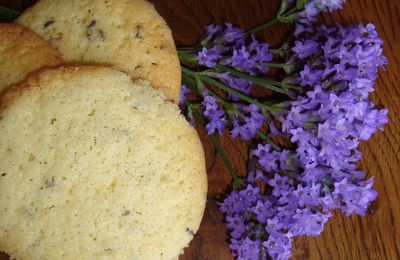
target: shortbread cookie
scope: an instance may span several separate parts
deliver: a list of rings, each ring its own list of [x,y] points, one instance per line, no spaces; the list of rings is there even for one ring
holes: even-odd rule
[[[181,253],[198,229],[205,207],[207,185],[204,156],[201,143],[196,132],[180,113],[176,105],[166,101],[161,92],[153,89],[146,82],[132,83],[128,75],[110,68],[90,66],[72,67],[44,70],[29,77],[26,82],[10,89],[0,100],[0,196],[0,251],[6,251],[13,259],[172,259]]]
[[[78,62],[113,65],[126,72],[134,79],[142,79],[150,81],[151,85],[163,91],[168,99],[178,102],[179,98],[181,75],[179,61],[171,32],[166,23],[151,4],[145,0],[41,0],[21,15],[15,22],[30,28],[58,48],[65,60],[72,62]]]
[[[0,93],[9,86],[21,82],[28,74],[45,66],[51,66],[63,63],[63,60],[57,50],[35,33],[28,29],[18,25],[12,24],[0,23]]]

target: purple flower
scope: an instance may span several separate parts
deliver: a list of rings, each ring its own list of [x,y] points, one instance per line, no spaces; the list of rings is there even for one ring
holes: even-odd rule
[[[247,204],[250,205],[251,205],[257,202],[260,197],[260,190],[257,186],[249,185],[251,184],[247,185],[246,189],[239,191],[239,194],[244,198],[246,198]]]
[[[255,76],[258,72],[257,71],[264,73],[268,72],[268,67],[266,63],[272,60],[272,55],[269,51],[269,45],[266,43],[259,43],[253,36],[250,45],[243,45],[233,49],[231,55],[221,59],[221,63],[225,65],[231,66]]]
[[[368,96],[373,91],[378,69],[388,61],[382,55],[382,42],[372,24],[346,27],[338,25],[332,27],[311,25],[319,12],[336,10],[342,6],[344,0],[308,0],[300,13],[295,36],[291,45],[287,64],[291,64],[291,70],[287,78],[290,84],[301,86],[302,90],[290,100],[275,106],[282,108],[279,112],[269,113],[252,104],[235,102],[240,98],[230,95],[226,95],[227,103],[205,94],[203,105],[204,115],[207,120],[206,130],[210,134],[217,132],[222,135],[229,119],[230,135],[249,142],[252,147],[245,189],[231,191],[219,206],[225,217],[231,238],[231,251],[239,259],[287,259],[291,257],[292,237],[304,235],[315,236],[320,234],[331,215],[330,210],[340,209],[347,215],[354,213],[363,215],[377,194],[372,187],[373,179],[365,180],[365,173],[357,169],[357,163],[362,157],[357,145],[387,124],[387,109],[378,110]],[[246,41],[245,32],[229,23],[224,26],[208,26],[207,34],[202,43],[204,48],[198,54],[199,63],[212,69],[218,63],[255,76],[268,71],[268,63],[272,58],[268,44],[258,42],[254,37]],[[291,142],[288,149],[273,150],[270,144],[259,143],[254,149],[254,137],[266,122],[273,134],[280,134]],[[225,73],[208,70],[207,75],[245,94],[249,94],[253,84],[244,79]]]
[[[216,66],[216,62],[221,58],[221,51],[220,47],[216,46],[211,47],[213,48],[206,49],[204,46],[203,48],[197,55],[199,60],[199,64],[204,65],[210,68],[212,68]]]
[[[307,23],[312,22],[316,20],[316,16],[321,12],[325,12],[327,11],[331,12],[337,10],[341,8],[345,1],[346,0],[307,0],[303,10],[299,13],[299,20],[300,24],[303,23]]]
[[[373,177],[368,180],[364,182],[360,182],[356,185],[350,182],[347,178],[343,178],[343,180],[334,184],[335,188],[332,194],[332,196],[338,199],[340,204],[339,206],[346,215],[350,215],[354,213],[364,216],[366,211],[371,202],[376,199],[377,193],[376,191],[372,189],[374,179]]]
[[[382,129],[387,120],[387,110],[377,110],[367,96],[373,89],[373,85],[377,72],[377,68],[385,64],[386,60],[382,55],[381,46],[382,42],[378,37],[373,25],[369,24],[365,26],[355,26],[345,27],[338,25],[334,27],[320,26],[314,29],[315,33],[311,35],[303,35],[295,42],[294,53],[290,59],[295,60],[304,67],[299,69],[299,77],[293,79],[296,83],[306,88],[312,88],[303,96],[298,96],[286,114],[280,118],[284,132],[292,135],[291,141],[298,145],[297,154],[307,170],[322,165],[327,165],[337,170],[349,168],[351,164],[359,160],[361,155],[357,148],[360,140],[367,140],[378,129]],[[311,42],[315,47],[312,56],[304,55],[300,50],[304,42]],[[328,2],[334,6],[337,2]]]
[[[230,23],[225,23],[225,29],[224,31],[217,41],[227,44],[232,44],[236,47],[241,46],[245,44],[245,36],[246,38],[244,31],[240,28],[234,26]]]
[[[230,248],[231,248],[238,260],[248,260],[259,259],[260,249],[260,241],[254,241],[247,237],[245,238],[240,240],[232,239]]]
[[[304,9],[299,15],[300,17],[300,21],[304,23],[315,21],[316,19],[315,17],[319,14],[320,10],[317,6],[316,3],[316,1],[309,1],[309,2],[305,4]]]
[[[247,212],[245,211],[253,206],[251,205],[255,205],[259,198],[259,193],[260,191],[258,187],[250,184],[244,190],[240,191],[232,191],[225,199],[220,205],[220,209],[222,212],[232,216],[238,213]]]
[[[274,215],[274,208],[273,210],[272,205],[268,200],[266,201],[258,200],[257,203],[251,210],[256,216],[257,221],[262,224],[267,224],[267,220]]]
[[[377,129],[383,130],[383,125],[387,123],[388,121],[387,115],[389,110],[385,109],[379,110],[374,109],[370,109],[363,115],[363,119],[362,124],[356,124],[356,130],[360,139],[363,140],[368,140],[371,136],[372,134],[376,132]]]
[[[295,41],[295,45],[292,49],[293,52],[296,53],[299,58],[302,59],[306,58],[316,53],[318,50],[320,46],[320,43],[313,39],[308,39],[304,41],[299,40]]]
[[[226,118],[224,110],[220,109],[219,110],[218,104],[215,98],[210,96],[205,96],[202,104],[204,108],[203,115],[208,119],[208,123],[206,125],[206,129],[208,134],[210,135],[214,133],[216,130],[221,136],[226,124]]]
[[[278,174],[275,174],[274,178],[269,180],[267,183],[272,187],[273,187],[273,191],[272,194],[277,197],[279,197],[283,192],[288,190],[289,188],[288,182],[289,178],[286,176],[282,176]]]
[[[343,4],[344,4],[345,0],[319,0],[315,1],[320,10],[324,11],[329,10],[329,12],[331,12],[339,9],[342,8]]]
[[[258,157],[258,161],[261,166],[268,172],[276,171],[278,170],[278,166],[277,162],[279,159],[279,154],[276,153],[271,151],[271,146],[268,144],[264,145],[258,144],[258,145],[257,149],[252,151],[252,154]]]
[[[230,132],[231,136],[235,138],[239,136],[243,140],[248,140],[256,135],[257,131],[263,126],[265,118],[260,112],[259,107],[253,104],[248,105],[250,106],[236,105],[240,115],[232,117],[233,128]]]
[[[291,251],[292,245],[292,241],[291,237],[282,233],[271,233],[267,241],[263,243],[263,246],[267,249],[268,253],[272,258],[273,259],[278,259],[280,260],[289,259],[292,254]]]
[[[374,91],[374,81],[370,79],[366,78],[353,78],[349,83],[349,89],[352,93],[361,95],[363,99],[364,98],[367,98],[369,93]]]
[[[243,68],[246,72],[250,72],[253,70],[251,70],[255,65],[256,61],[252,58],[250,53],[245,46],[240,47],[242,48],[233,51],[233,54],[230,60],[230,65],[234,67]]]
[[[317,182],[313,181],[315,182],[304,183],[303,185],[299,184],[298,184],[296,189],[293,192],[293,199],[295,199],[297,204],[299,207],[314,206],[318,206],[320,202],[319,199],[321,195],[321,184]]]
[[[274,217],[267,219],[267,221],[266,230],[268,234],[275,234],[280,233],[283,228],[285,228],[285,225],[280,221],[278,217],[274,216]],[[277,208],[274,209],[277,211]]]
[[[266,176],[265,175],[263,170],[257,167],[255,167],[255,168],[249,171],[247,177],[247,181],[252,184],[256,184],[258,180],[259,181],[266,182],[267,180]]]
[[[302,235],[316,236],[320,234],[323,230],[324,225],[328,220],[331,215],[330,213],[326,214],[322,214],[321,212],[317,211],[315,213],[311,212],[307,207],[303,209],[296,209],[296,213],[293,217],[294,222],[293,223],[289,230],[290,233],[295,236]]]
[[[179,103],[180,106],[183,105],[187,102],[187,100],[186,96],[190,93],[190,89],[184,85],[181,85],[181,89]]]
[[[229,73],[223,73],[225,74],[221,74],[221,76],[223,79],[222,81],[226,83],[229,86],[243,93],[248,94],[250,93],[251,89],[251,88],[254,84],[244,79],[235,77],[230,75]],[[238,99],[236,96],[232,95],[230,95],[230,96],[233,101],[237,101]]]
[[[278,130],[278,129],[274,122],[273,121],[269,121],[271,122],[268,122],[268,124],[270,135],[274,136],[278,136],[282,134],[280,130]]]
[[[300,85],[304,87],[305,86],[313,86],[320,85],[321,83],[321,77],[324,71],[316,69],[311,69],[311,65],[307,64],[303,67],[305,68],[300,72],[300,76],[301,80],[300,81]]]
[[[254,36],[252,34],[252,41],[249,46],[250,52],[254,54],[253,58],[255,62],[255,67],[260,71],[265,74],[268,70],[268,66],[265,64],[273,59],[273,55],[270,53],[269,48],[269,44],[267,43],[260,43],[256,40]],[[255,74],[250,71],[249,74]]]
[[[227,225],[227,229],[232,230],[230,234],[231,234],[232,237],[236,239],[240,238],[245,231],[246,231],[246,227],[244,222],[239,214],[235,214],[233,217],[227,216],[226,219],[228,223]]]
[[[296,23],[294,34],[295,35],[297,36],[302,34],[305,33],[312,33],[314,32],[314,28],[310,25],[310,22],[305,19],[299,19],[298,23]]]
[[[246,36],[243,30],[226,22],[224,27],[217,25],[209,25],[207,28],[207,34],[201,42],[202,50],[196,54],[200,64],[213,69],[217,63],[234,68],[247,73],[256,77],[259,73],[265,73],[268,71],[268,67],[267,63],[272,60],[273,56],[269,51],[269,44],[258,42],[252,35],[250,43],[246,42]],[[213,72],[208,74],[208,76],[219,79],[225,84],[243,93],[249,94],[251,88],[254,84],[244,79],[231,76],[229,73],[217,73]],[[237,97],[230,95],[231,100],[238,101]]]
[[[221,25],[213,24],[211,24],[206,27],[207,28],[207,32],[206,35],[202,41],[202,46],[206,45],[206,43],[207,43],[216,37],[223,29]]]

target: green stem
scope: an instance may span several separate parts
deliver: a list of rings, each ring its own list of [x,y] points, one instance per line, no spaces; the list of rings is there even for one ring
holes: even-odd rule
[[[260,109],[272,112],[276,112],[274,108],[266,105],[246,95],[234,89],[229,87],[224,84],[205,75],[200,73],[197,73],[187,68],[182,66],[181,68],[183,73],[187,74],[193,77],[197,74],[198,74],[201,80],[208,83],[237,97],[252,104],[258,105]]]
[[[286,17],[296,12],[296,11],[300,11],[297,7],[293,7],[293,8],[281,16]]]
[[[220,71],[228,72],[232,75],[238,77],[239,77],[256,84],[282,94],[286,94],[284,90],[283,89],[276,86],[281,84],[280,82],[267,80],[256,77],[250,75],[222,65],[218,64],[217,64],[215,68],[217,71],[222,72]]]
[[[226,101],[222,98],[216,93],[210,89],[207,89],[208,94],[216,98],[217,100],[225,109],[226,110],[230,111],[232,106],[229,101],[228,103],[227,101]]]
[[[199,65],[198,60],[197,58],[189,54],[188,54],[184,51],[178,50],[178,56],[181,61],[185,61],[191,63],[195,65]],[[233,72],[230,74],[234,75],[233,73],[237,72],[238,76],[240,77],[244,75],[245,76],[250,76],[250,75],[243,73],[241,73],[238,71],[225,66],[220,64],[217,64],[216,67],[221,69],[226,70],[231,69],[228,71]],[[267,62],[262,64],[269,67],[278,68],[285,68],[285,66],[288,66],[284,63],[277,63],[271,62]],[[281,49],[274,49],[279,51]]]
[[[239,98],[252,104],[256,105],[262,110],[263,110],[271,112],[275,112],[275,109],[260,102],[255,99],[248,96],[225,85],[218,81],[208,77],[204,75],[201,75],[202,80],[210,84],[227,92]]]
[[[274,48],[270,48],[269,51],[270,53],[279,55],[281,53],[281,49],[280,48],[276,49]]]
[[[189,87],[191,91],[197,95],[200,95],[198,88],[197,88],[195,80],[193,78],[186,74],[182,73],[182,83],[188,87]]]
[[[295,12],[299,10],[295,7],[293,8],[284,14],[276,17],[274,19],[270,20],[268,20],[246,31],[246,35],[248,36],[273,25],[279,22],[285,22],[285,18],[295,13]]]
[[[264,65],[271,68],[284,68],[288,65],[284,63],[275,63],[267,62],[265,63],[261,63]]]
[[[269,137],[261,131],[259,130],[258,129],[257,134],[258,136],[269,144],[270,144],[273,149],[279,152],[282,151],[282,148],[277,144]]]
[[[280,82],[267,80],[252,76],[229,67],[218,64],[217,64],[215,68],[216,72],[229,72],[231,75],[242,78],[254,83],[271,90],[282,94],[286,94],[286,93],[282,88],[276,87],[281,85],[281,83]],[[197,58],[190,55],[182,51],[178,51],[179,60],[191,63],[197,65],[199,65]],[[284,64],[275,63],[271,63],[272,65],[277,66],[284,66]]]
[[[223,161],[233,179],[234,186],[240,183],[243,183],[243,179],[240,178],[236,172],[231,162],[215,136],[216,135],[209,135],[210,140],[213,145]],[[205,124],[203,120],[197,107],[190,104],[189,105],[189,109],[191,110],[194,117],[198,122],[205,131]]]
[[[182,73],[182,77],[183,83],[189,87],[197,96],[201,96],[201,93],[199,92],[200,86],[199,87],[200,82],[196,79],[184,73]],[[232,105],[221,97],[221,96],[216,93],[210,89],[207,88],[206,90],[208,93],[210,95],[216,98],[219,103],[223,105],[226,109],[230,109]]]
[[[278,22],[279,22],[279,19],[277,17],[271,20],[268,20],[246,31],[246,34],[247,36],[255,33],[268,27],[273,25]]]
[[[185,51],[177,50],[178,57],[180,61],[184,61],[187,62],[197,65],[199,65],[197,58],[193,56],[186,53]]]
[[[218,94],[212,90],[208,88],[205,88],[209,95],[213,96],[225,109],[226,111],[231,112],[235,114],[236,110],[235,106],[231,102],[227,101],[222,97]],[[183,81],[197,96],[201,96],[201,95],[198,90],[200,89],[200,81],[197,80],[186,74],[182,73],[182,77]]]

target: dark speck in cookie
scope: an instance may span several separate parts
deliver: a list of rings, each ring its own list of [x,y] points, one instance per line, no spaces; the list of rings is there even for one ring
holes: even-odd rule
[[[54,20],[50,20],[48,21],[44,24],[43,29],[45,29],[49,27],[50,26],[56,22]]]
[[[91,28],[95,26],[96,26],[96,21],[94,20],[92,20],[88,26],[87,27],[87,28]]]

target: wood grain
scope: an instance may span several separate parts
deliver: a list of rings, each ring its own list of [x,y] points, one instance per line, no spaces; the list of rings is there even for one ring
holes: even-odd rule
[[[322,235],[315,238],[300,238],[295,241],[293,259],[400,259],[400,173],[400,89],[399,85],[400,51],[400,0],[347,0],[343,9],[339,12],[323,15],[323,22],[330,23],[337,21],[347,24],[374,22],[381,37],[384,41],[384,53],[389,61],[385,71],[381,70],[376,85],[376,91],[371,97],[378,105],[389,109],[389,124],[385,126],[385,131],[374,135],[372,139],[360,145],[364,156],[359,166],[371,176],[375,176],[375,187],[379,194],[378,198],[373,204],[373,212],[364,217],[352,216],[347,218],[336,212],[327,225]],[[152,0],[156,8],[171,27],[178,46],[194,44],[204,32],[204,25],[229,21],[243,28],[249,28],[273,16],[278,6],[278,0],[234,0]],[[222,197],[229,184],[229,176],[220,158],[216,155],[204,133],[199,130],[206,151],[209,182],[209,191],[206,211],[199,232],[181,257],[180,260],[199,259],[231,259],[223,218],[216,204]],[[221,141],[231,158],[237,171],[244,175],[247,155],[244,145],[234,140],[227,138]],[[259,34],[260,38],[277,46],[290,31],[288,26],[278,25]],[[0,0],[0,4],[22,11],[36,0]],[[8,258],[0,256],[2,260]]]

